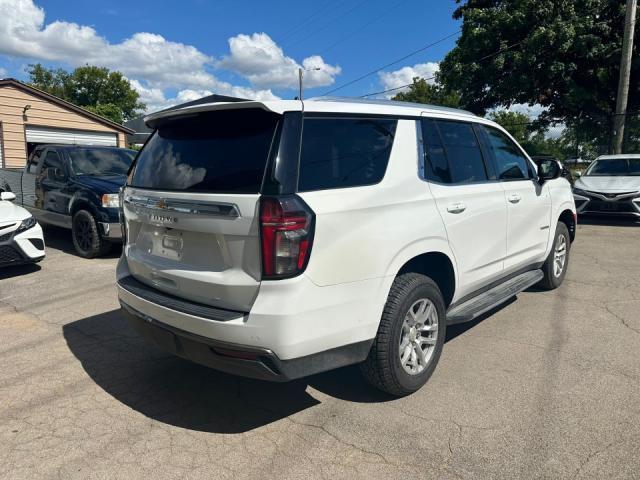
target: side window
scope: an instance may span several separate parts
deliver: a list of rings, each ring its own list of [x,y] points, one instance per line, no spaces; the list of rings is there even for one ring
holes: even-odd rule
[[[487,181],[488,177],[481,151],[473,127],[470,123],[456,121],[434,120],[434,123],[439,133],[448,160],[450,171],[451,183],[471,183]]]
[[[57,152],[50,150],[48,150],[43,161],[43,165],[41,171],[41,177],[47,177],[51,179],[61,180],[61,174],[62,164],[59,156]]]
[[[42,149],[36,149],[32,154],[28,161],[26,172],[28,173],[35,174],[37,169],[40,158],[44,150]]]
[[[422,119],[423,133],[423,139],[425,155],[425,174],[427,179],[442,183],[452,183],[451,176],[446,154],[438,131],[434,121],[430,119]]]
[[[299,191],[309,191],[370,185],[380,182],[384,176],[393,144],[397,123],[396,119],[356,118],[305,118],[303,128],[298,186]]]
[[[510,180],[521,180],[530,178],[530,167],[529,162],[525,156],[515,143],[502,132],[492,127],[482,126],[486,134],[488,146],[493,155],[496,166],[498,179],[507,181]]]

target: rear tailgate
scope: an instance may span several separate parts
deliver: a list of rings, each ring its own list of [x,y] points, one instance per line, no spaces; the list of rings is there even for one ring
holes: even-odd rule
[[[124,192],[123,207],[127,235],[125,257],[130,271],[136,279],[159,290],[178,297],[217,307],[242,311],[250,310],[258,291],[261,275],[259,227],[259,194],[271,147],[276,135],[280,115],[255,109],[204,112],[177,119],[171,119],[160,125],[137,159]]]

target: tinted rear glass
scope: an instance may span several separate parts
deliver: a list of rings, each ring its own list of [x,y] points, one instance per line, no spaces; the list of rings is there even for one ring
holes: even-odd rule
[[[306,118],[304,122],[298,187],[300,191],[306,191],[370,185],[380,182],[384,176],[392,147],[397,123],[396,119],[321,118]]]
[[[189,117],[178,119],[159,127],[138,156],[130,185],[136,187],[164,190],[192,191],[214,193],[259,193],[271,145],[280,116],[258,109],[242,109],[202,113]]]

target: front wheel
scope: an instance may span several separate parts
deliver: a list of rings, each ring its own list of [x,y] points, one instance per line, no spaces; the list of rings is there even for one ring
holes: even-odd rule
[[[539,285],[542,289],[551,290],[557,288],[561,285],[566,274],[569,261],[570,245],[570,238],[568,228],[563,222],[559,222],[557,225],[552,247],[550,252],[542,268],[544,276]]]
[[[91,213],[85,210],[80,210],[74,214],[72,221],[72,237],[74,246],[78,254],[84,258],[92,258],[106,254],[110,250],[111,244],[103,239],[100,235],[97,223]]]
[[[361,367],[364,377],[375,387],[394,396],[403,396],[415,392],[425,384],[435,370],[443,347],[446,330],[446,317],[444,300],[438,286],[428,277],[414,273],[406,273],[398,276],[393,283],[380,323],[377,335],[367,358]]]

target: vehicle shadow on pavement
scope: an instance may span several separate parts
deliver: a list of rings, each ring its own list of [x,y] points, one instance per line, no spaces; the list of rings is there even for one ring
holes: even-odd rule
[[[321,403],[306,391],[308,386],[331,397],[358,403],[387,402],[395,398],[375,389],[365,382],[357,366],[346,367],[288,383],[274,383],[229,375],[179,358],[164,352],[140,337],[117,309],[63,325],[63,334],[69,348],[92,380],[106,392],[122,403],[152,419],[172,425],[193,430],[220,433],[242,433],[274,422]],[[497,310],[493,310],[472,322],[448,327],[446,341],[450,341],[472,328]]]
[[[43,231],[45,243],[45,247],[50,247],[54,249],[60,250],[71,255],[78,256],[73,243],[70,230],[50,225],[43,226]],[[109,253],[100,258],[116,258],[120,257],[122,249],[121,244],[114,243]]]
[[[610,218],[604,217],[579,217],[578,221],[578,225],[595,225],[604,226],[627,227],[631,227],[640,228],[640,221],[633,219]]]
[[[372,387],[364,380],[357,365],[347,367],[313,376],[306,379],[309,385],[327,395],[347,401],[362,403],[376,403],[389,401],[397,399]],[[475,327],[487,318],[514,302],[517,298],[514,297],[470,322],[447,326],[445,344]]]
[[[31,274],[41,270],[40,266],[36,264],[25,264],[23,265],[7,266],[0,269],[0,280]]]
[[[193,430],[220,433],[241,433],[266,425],[318,404],[317,400],[306,392],[307,384],[304,380],[285,383],[274,383],[238,377],[216,371],[165,353],[140,337],[117,309],[67,324],[63,328],[63,335],[71,351],[94,382],[117,400],[148,417],[164,423]]]

